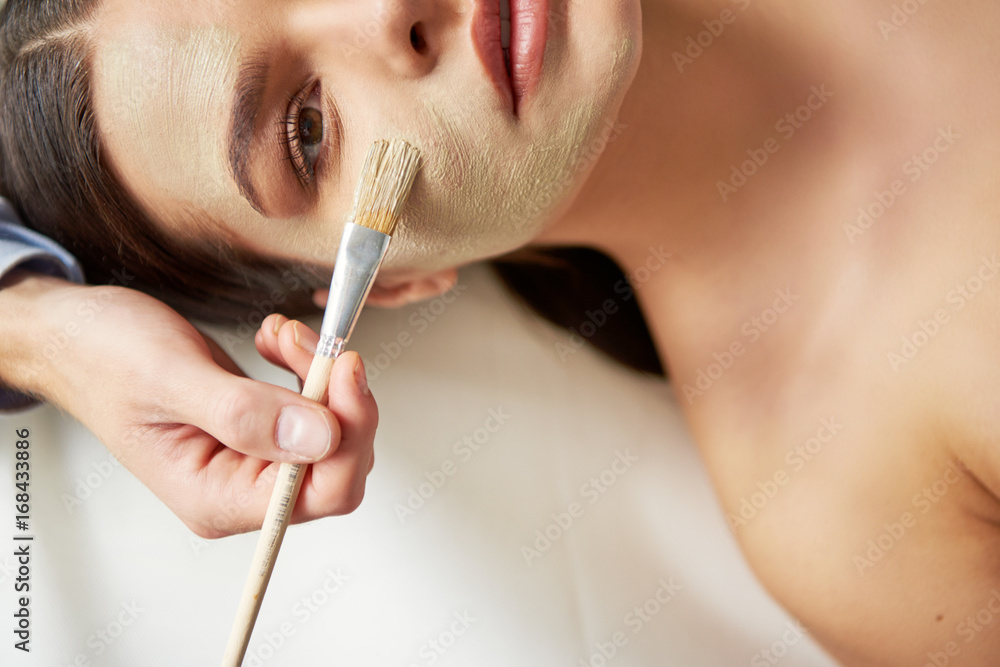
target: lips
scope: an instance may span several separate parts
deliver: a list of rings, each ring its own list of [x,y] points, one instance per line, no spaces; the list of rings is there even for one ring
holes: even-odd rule
[[[474,45],[487,73],[508,108],[517,115],[523,104],[531,95],[541,75],[548,20],[548,0],[510,0],[510,22],[509,71],[506,63],[502,35],[502,24],[507,22],[501,19],[501,0],[476,0],[476,8],[472,21],[472,33]]]

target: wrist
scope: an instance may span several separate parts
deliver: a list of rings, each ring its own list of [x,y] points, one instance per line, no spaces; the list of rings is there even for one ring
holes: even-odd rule
[[[46,358],[46,348],[55,332],[50,331],[52,296],[86,288],[61,279],[21,270],[13,270],[0,279],[0,383],[9,388],[41,396],[47,396],[47,379],[51,359]]]

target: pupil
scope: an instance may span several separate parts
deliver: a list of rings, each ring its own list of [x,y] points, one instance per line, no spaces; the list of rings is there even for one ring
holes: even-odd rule
[[[311,146],[321,143],[323,132],[322,114],[317,109],[308,108],[303,110],[300,115],[299,126],[299,133],[300,139],[303,145]]]

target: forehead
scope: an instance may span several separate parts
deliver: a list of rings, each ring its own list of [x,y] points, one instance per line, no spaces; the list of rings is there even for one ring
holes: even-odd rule
[[[114,132],[121,123],[176,128],[179,120],[187,120],[192,114],[219,111],[228,106],[227,85],[235,76],[236,58],[239,41],[235,35],[215,26],[186,27],[141,25],[130,31],[125,27],[99,41],[96,49],[96,92],[110,132]],[[208,129],[209,123],[198,123],[196,128]]]
[[[114,29],[126,24],[165,26],[183,26],[191,27],[199,25],[221,24],[227,20],[232,19],[234,14],[233,9],[235,4],[233,0],[100,0],[100,8],[97,14],[97,21],[104,27]]]
[[[94,105],[109,161],[117,170],[121,179],[148,213],[169,228],[173,219],[183,219],[186,211],[198,209],[214,219],[231,219],[240,213],[230,204],[226,210],[214,210],[238,192],[229,174],[226,139],[241,40],[238,33],[201,11],[188,12],[189,3],[180,3],[172,17],[164,15],[162,2],[142,3],[112,0],[98,16],[94,28]]]

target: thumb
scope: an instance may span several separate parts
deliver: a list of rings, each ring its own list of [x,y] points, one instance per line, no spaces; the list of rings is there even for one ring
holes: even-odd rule
[[[255,458],[292,463],[308,463],[324,459],[332,453],[341,438],[340,425],[331,410],[284,388],[230,374],[209,361],[192,368],[185,380],[190,390],[175,403],[180,421],[198,427],[229,448]]]

